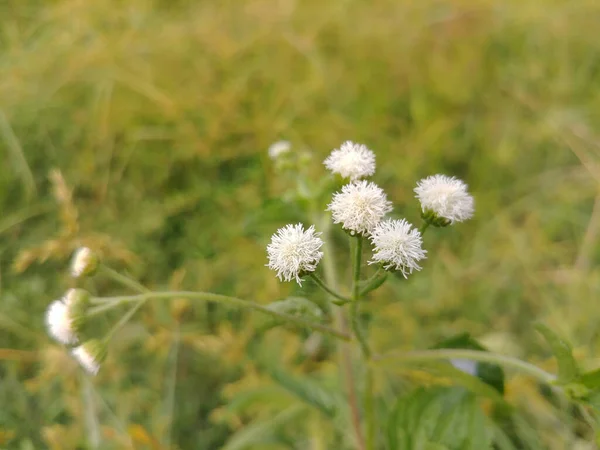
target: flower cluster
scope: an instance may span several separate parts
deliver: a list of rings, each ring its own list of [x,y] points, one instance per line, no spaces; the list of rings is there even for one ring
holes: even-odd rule
[[[372,245],[373,254],[369,264],[377,264],[387,271],[397,271],[405,278],[414,271],[422,270],[418,262],[426,258],[421,231],[404,219],[398,220],[386,219],[386,215],[392,211],[392,204],[381,187],[362,178],[375,174],[375,154],[364,145],[346,141],[324,160],[325,168],[351,181],[335,193],[326,210],[331,212],[333,223],[341,225],[342,229],[352,236],[367,237]],[[275,271],[279,279],[287,281],[295,280],[300,284],[303,276],[314,272],[323,255],[319,248],[324,244],[312,225],[306,232],[302,224],[285,226],[276,232],[267,248],[268,258],[268,267]],[[443,175],[434,175],[419,181],[415,189],[416,197],[420,202],[425,225],[445,226],[472,218],[474,210],[474,200],[467,190],[467,185],[459,179]]]
[[[69,289],[62,298],[52,302],[47,309],[45,318],[48,334],[58,342],[67,346],[77,345],[81,340],[82,329],[84,324],[90,303],[90,297],[88,292],[82,289]],[[93,338],[71,349],[71,354],[88,373],[95,375],[99,370],[101,361],[104,357],[104,344]],[[77,249],[71,262],[70,272],[73,277],[77,278],[93,274],[98,266],[98,258],[92,250],[86,247]]]

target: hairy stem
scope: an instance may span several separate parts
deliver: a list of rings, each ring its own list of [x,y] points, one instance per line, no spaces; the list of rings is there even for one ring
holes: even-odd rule
[[[375,450],[375,432],[374,421],[373,398],[373,377],[371,365],[369,362],[371,354],[366,337],[362,329],[360,320],[359,307],[361,296],[360,280],[362,249],[363,237],[359,235],[355,239],[355,243],[353,246],[353,277],[352,288],[351,321],[354,334],[360,345],[362,351],[366,373],[365,378],[364,401],[365,423],[366,435],[365,446],[366,450]]]
[[[367,360],[370,356],[370,351],[368,344],[361,328],[359,311],[360,293],[360,276],[361,266],[362,244],[363,239],[360,235],[355,238],[355,243],[353,246],[353,273],[352,296],[351,311],[350,309],[351,318],[351,322],[354,334],[360,345],[363,354]]]
[[[328,286],[324,281],[315,274],[311,272],[310,276],[315,282],[321,288],[326,292],[332,296],[340,300],[342,302],[336,302],[336,304],[344,304],[350,302],[350,299],[338,293],[333,289]]]
[[[429,222],[425,221],[424,221],[422,225],[419,228],[419,232],[422,236],[426,230],[429,226],[430,225]]]
[[[345,383],[348,399],[348,404],[350,411],[351,424],[356,440],[357,450],[365,450],[365,444],[361,426],[361,420],[356,390],[356,385],[352,365],[349,343],[341,343],[338,347],[338,356],[342,381]],[[325,281],[336,290],[337,284],[334,255],[334,250],[329,243],[331,239],[325,239],[324,250],[323,262]],[[342,333],[348,334],[348,326],[346,316],[345,308],[335,308],[334,315],[336,326]],[[324,233],[328,236],[330,228],[329,220],[323,225]]]
[[[302,318],[286,314],[280,313],[258,304],[237,298],[212,293],[202,292],[180,291],[166,291],[164,292],[151,292],[130,296],[107,297],[102,299],[105,303],[115,306],[122,303],[144,301],[155,299],[188,298],[194,300],[199,300],[223,304],[258,311],[296,325],[302,327],[306,327],[345,340],[350,340],[350,336],[346,333],[341,332],[327,326],[309,321]]]
[[[129,311],[121,317],[119,321],[112,327],[105,337],[107,343],[119,329],[120,330],[133,316],[146,302],[149,298],[145,298],[140,300],[132,307],[131,307]]]
[[[99,269],[101,273],[105,274],[105,275],[124,286],[128,287],[135,291],[142,293],[150,292],[150,290],[137,281],[120,273],[117,271],[104,265],[100,265]]]

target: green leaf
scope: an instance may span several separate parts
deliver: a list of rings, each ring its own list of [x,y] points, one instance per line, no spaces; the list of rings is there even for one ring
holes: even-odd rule
[[[300,377],[291,375],[277,368],[266,369],[276,383],[309,405],[319,410],[326,415],[330,417],[334,417],[340,408],[341,398],[337,396],[335,391],[327,388],[313,379],[306,377]]]
[[[243,450],[248,448],[254,446],[271,442],[279,429],[289,423],[295,422],[302,416],[306,414],[306,408],[300,404],[289,408],[272,417],[255,421],[242,428],[231,436],[221,450]]]
[[[579,377],[578,381],[586,387],[593,390],[600,389],[600,369],[595,369],[597,370],[589,371],[584,373]]]
[[[438,387],[434,388],[420,388],[398,399],[389,417],[387,435],[389,450],[417,449],[474,450],[485,450],[490,448],[492,435],[486,424],[486,419],[478,404],[474,395],[462,388]]]
[[[280,313],[290,315],[298,316],[309,319],[322,319],[323,313],[317,305],[304,297],[289,297],[285,299],[268,304],[267,308]]]
[[[560,384],[566,384],[575,381],[579,375],[579,369],[573,356],[571,346],[568,342],[557,335],[557,334],[544,324],[536,324],[536,328],[544,337],[551,347],[552,351],[558,362],[558,377],[557,382]]]
[[[476,376],[484,382],[496,389],[500,394],[504,394],[504,386],[505,380],[504,371],[501,366],[491,363],[486,363],[478,362],[476,365]],[[468,333],[462,333],[451,337],[439,343],[432,348],[439,349],[466,349],[482,351],[487,351],[487,349],[483,346]]]
[[[273,302],[266,306],[269,309],[279,313],[298,317],[312,321],[318,322],[322,322],[323,316],[323,311],[314,303],[303,297],[289,297],[283,300]],[[277,326],[283,325],[287,324],[284,320],[273,317],[266,317],[262,326],[259,327],[259,331],[265,331]]]

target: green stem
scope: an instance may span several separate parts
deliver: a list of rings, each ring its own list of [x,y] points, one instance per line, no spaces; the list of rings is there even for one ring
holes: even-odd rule
[[[303,327],[311,328],[317,331],[337,337],[344,340],[350,340],[351,337],[347,334],[333,329],[332,328],[297,317],[275,311],[261,305],[237,298],[212,293],[202,292],[180,291],[167,291],[163,292],[149,292],[142,294],[130,296],[107,297],[103,300],[112,307],[122,303],[144,301],[152,299],[186,298],[224,304],[254,310],[286,321],[297,325]],[[93,308],[90,313],[96,313]],[[96,308],[102,307],[102,305]]]
[[[362,352],[367,360],[370,356],[370,351],[365,337],[361,328],[359,310],[358,308],[360,300],[360,276],[361,266],[362,246],[363,236],[358,236],[353,239],[353,272],[352,295],[352,302],[350,311],[351,317],[351,322],[354,334],[360,345]]]
[[[97,299],[92,299],[92,304],[97,304],[97,306],[92,307],[87,310],[86,316],[91,316],[98,315],[116,307],[120,306],[123,302],[119,300],[117,301],[104,301],[101,303],[97,303]]]
[[[342,304],[349,303],[350,299],[336,292],[331,288],[326,285],[324,281],[312,272],[309,276],[314,280],[316,284],[320,287],[326,292],[332,296],[340,300],[340,302],[333,302],[337,304]]]
[[[535,378],[546,384],[553,384],[556,380],[556,376],[532,364],[510,356],[476,350],[460,349],[434,349],[430,350],[414,351],[402,353],[394,353],[387,355],[381,355],[374,358],[375,361],[382,362],[389,360],[412,362],[439,360],[466,359],[481,362],[493,363],[504,366],[514,368]]]
[[[108,342],[116,332],[124,326],[132,317],[146,302],[149,298],[145,298],[140,300],[125,314],[121,318],[110,330],[105,337],[105,341]]]
[[[371,277],[367,280],[362,282],[361,285],[363,286],[359,293],[361,298],[368,293],[378,288],[384,283],[387,278],[387,272],[381,267],[379,267],[376,273]]]
[[[366,372],[365,379],[364,402],[366,439],[365,437],[365,450],[375,450],[375,429],[374,424],[372,368],[370,362],[371,353],[366,337],[361,328],[359,309],[358,307],[361,299],[360,278],[361,267],[362,247],[363,240],[362,236],[357,236],[353,248],[353,272],[351,313],[351,321],[354,333],[360,345],[365,363],[364,365]]]
[[[366,431],[366,448],[369,450],[375,450],[375,427],[374,425],[375,421],[374,412],[373,373],[373,369],[371,364],[367,362],[365,380],[365,396],[364,400]]]
[[[142,293],[146,293],[150,292],[150,290],[137,281],[120,273],[117,271],[104,265],[100,265],[99,270],[106,275],[111,278],[115,281],[125,286],[130,288],[135,291]]]
[[[365,450],[365,445],[361,425],[361,420],[360,413],[356,391],[356,385],[353,370],[349,344],[345,342],[337,346],[340,370],[342,374],[341,377],[346,386],[350,416],[352,426],[356,440],[357,450]],[[335,252],[330,243],[330,222],[328,217],[323,223],[322,227],[325,237],[323,264],[325,279],[330,286],[337,290],[337,282],[336,271]],[[346,312],[344,308],[335,308],[334,315],[336,326],[341,332],[348,333],[348,326],[346,318]]]
[[[429,226],[430,226],[429,222],[425,221],[424,221],[422,225],[420,226],[419,231],[421,235],[421,237]]]

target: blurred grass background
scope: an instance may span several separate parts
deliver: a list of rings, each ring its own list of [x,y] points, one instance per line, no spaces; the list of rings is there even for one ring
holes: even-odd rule
[[[295,287],[279,283],[265,267],[265,246],[275,228],[304,218],[281,199],[281,188],[265,151],[271,143],[282,138],[315,153],[314,177],[322,175],[320,161],[346,138],[365,143],[377,153],[379,181],[395,204],[395,213],[417,222],[419,213],[411,190],[418,179],[437,171],[465,178],[477,200],[477,218],[456,228],[426,234],[430,258],[421,274],[387,284],[369,303],[376,351],[425,347],[459,331],[469,331],[496,350],[528,358],[552,369],[548,351],[531,327],[534,320],[544,320],[572,340],[580,357],[594,366],[598,335],[600,190],[600,55],[596,29],[600,23],[600,3],[594,0],[391,0],[165,1],[0,0],[0,448],[148,448],[215,449],[256,417],[267,417],[294,404],[251,364],[245,348],[257,319],[250,314],[178,302],[149,305],[120,336],[99,376],[88,382],[63,351],[46,337],[42,320],[46,306],[70,285],[66,270],[71,250],[84,243],[100,250],[109,262],[151,286],[213,291],[266,302],[286,297]],[[563,420],[526,379],[511,376],[507,395],[523,411],[518,448],[577,448],[582,432]],[[263,341],[258,351],[296,372],[336,373],[331,363],[309,366],[293,359],[303,340],[280,329],[281,340]],[[305,448],[289,439],[295,432],[331,448],[346,448],[318,437],[328,432],[314,413],[256,448]],[[260,387],[272,402],[247,399],[228,409],[228,399]],[[100,279],[91,289],[112,294],[117,288]]]

